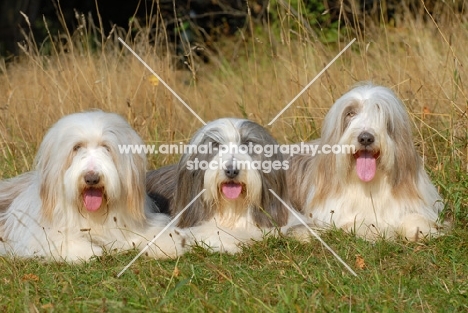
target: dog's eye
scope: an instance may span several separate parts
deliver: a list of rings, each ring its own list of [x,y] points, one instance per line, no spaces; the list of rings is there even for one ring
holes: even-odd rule
[[[348,109],[344,115],[343,122],[342,131],[347,128],[349,124],[355,115],[357,115],[356,111],[353,109]]]
[[[82,149],[82,144],[80,143],[81,144],[77,144],[73,147],[73,151],[75,152],[79,150],[81,147]]]
[[[110,152],[110,147],[108,145],[104,144],[101,146],[104,148],[109,152]]]
[[[212,147],[215,148],[219,148],[219,142],[214,141],[213,143],[212,141]]]

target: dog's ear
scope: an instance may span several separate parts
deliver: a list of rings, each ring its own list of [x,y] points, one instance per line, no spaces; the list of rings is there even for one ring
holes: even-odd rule
[[[204,185],[204,171],[197,169],[187,169],[185,162],[181,162],[178,167],[176,189],[171,210],[173,217],[182,211],[203,189]],[[182,228],[195,226],[201,222],[210,219],[214,214],[213,208],[203,201],[203,194],[197,199],[194,201],[180,217],[177,225]]]
[[[41,173],[40,182],[40,196],[42,204],[42,217],[47,221],[52,221],[54,212],[57,202],[57,190],[62,187],[56,183],[61,181],[61,177],[57,177],[49,170]]]
[[[63,177],[65,172],[71,165],[73,161],[75,145],[69,149],[68,153],[65,156],[66,144],[61,150],[50,141],[55,139],[47,134],[42,143],[36,158],[36,169],[39,173],[40,187],[39,192],[42,205],[42,215],[45,220],[51,221],[60,195],[63,191],[65,184]]]
[[[409,116],[401,100],[390,90],[383,87],[379,87],[382,99],[381,103],[385,104],[381,111],[383,123],[385,123],[386,136],[380,134],[381,137],[386,139],[382,144],[383,146],[384,160],[388,160],[386,166],[392,187],[398,189],[398,194],[412,194],[412,197],[417,197],[417,187],[418,175],[422,165],[420,158],[414,146],[411,126],[412,124]]]
[[[145,182],[146,174],[146,157],[139,154],[130,154],[121,156],[125,158],[126,167],[125,170],[125,176],[122,180],[125,187],[128,211],[133,218],[137,221],[143,222],[145,219],[145,207],[147,199],[146,196]]]
[[[108,138],[108,145],[109,151],[120,175],[120,182],[123,188],[122,193],[126,200],[127,211],[133,220],[139,222],[144,222],[146,218],[145,213],[145,207],[149,204],[147,198],[145,184],[146,177],[147,159],[145,153],[121,153],[117,150],[119,145],[143,145],[142,139],[130,125],[119,116],[117,120],[111,120],[109,123],[114,123],[120,127],[110,127],[105,131]],[[110,118],[115,119],[115,116],[107,116]]]
[[[288,210],[270,191],[271,188],[279,197],[289,205],[285,171],[281,169],[279,170],[273,170],[267,174],[260,170],[262,176],[261,203],[257,203],[252,213],[255,223],[260,227],[280,227],[287,224],[289,214]]]
[[[306,187],[310,190],[311,187],[316,187],[311,203],[318,204],[327,199],[330,192],[334,193],[339,192],[340,186],[340,181],[336,179],[337,171],[337,159],[338,155],[332,154],[327,155],[321,154],[317,156],[313,162],[315,163],[313,167],[309,167],[311,171],[307,172],[311,178],[312,176],[313,186],[308,186]],[[310,162],[310,166],[314,163]]]
[[[53,130],[51,129],[46,135],[42,142],[35,160],[35,169],[39,175],[39,193],[42,204],[41,206],[42,210],[42,218],[47,221],[52,221],[54,213],[61,190],[63,187],[63,173],[70,165],[73,159],[73,149],[69,150],[64,158],[64,155],[66,147],[59,153],[55,144],[57,140],[54,135],[52,137]]]
[[[396,123],[392,133],[390,133],[390,137],[393,139],[394,149],[394,167],[390,174],[391,182],[394,188],[397,188],[399,194],[408,194],[412,197],[418,197],[417,184],[419,172],[422,167],[422,162],[414,146],[412,139],[412,134],[410,121],[408,116],[405,116],[400,119],[394,118],[393,122]]]

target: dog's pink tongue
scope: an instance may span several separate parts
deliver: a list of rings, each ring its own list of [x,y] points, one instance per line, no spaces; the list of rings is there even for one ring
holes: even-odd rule
[[[233,183],[227,183],[222,185],[222,191],[226,198],[230,199],[234,199],[238,198],[242,191],[242,186],[241,184]]]
[[[99,209],[102,203],[103,198],[103,194],[101,189],[93,188],[89,188],[84,191],[84,195],[83,196],[84,200],[84,204],[87,210],[90,211],[95,211]]]
[[[371,152],[365,151],[361,152],[360,152],[358,157],[356,160],[356,168],[357,174],[360,179],[365,182],[369,182],[370,181],[374,178],[376,171],[376,159]]]

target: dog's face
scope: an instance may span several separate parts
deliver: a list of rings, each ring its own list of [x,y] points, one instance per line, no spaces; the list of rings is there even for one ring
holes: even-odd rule
[[[124,119],[115,114],[97,111],[69,115],[61,119],[49,130],[42,143],[36,159],[36,167],[41,175],[41,196],[45,216],[51,218],[54,210],[57,206],[64,207],[73,207],[79,210],[90,214],[111,208],[113,204],[121,202],[126,203],[128,207],[128,212],[138,219],[143,218],[144,194],[144,181],[146,166],[146,158],[144,154],[122,153],[119,149],[119,145],[132,144],[137,145],[143,143],[140,138]]]
[[[112,139],[107,138],[104,133],[104,137],[89,139],[85,141],[76,142],[70,153],[69,163],[64,174],[64,181],[74,183],[75,188],[65,188],[67,198],[77,200],[76,206],[93,213],[94,212],[107,205],[106,201],[119,199],[121,192],[121,184],[118,169],[116,165],[116,157],[112,147]]]
[[[246,201],[260,206],[261,200],[262,178],[263,174],[261,169],[255,169],[252,165],[256,162],[260,162],[264,159],[263,154],[249,153],[248,148],[249,144],[252,146],[258,144],[262,145],[271,140],[267,133],[256,124],[251,122],[245,121],[242,122],[228,119],[223,119],[212,123],[194,138],[194,142],[199,142],[200,145],[213,147],[212,152],[205,157],[210,164],[204,172],[203,180],[206,191],[203,197],[207,202],[219,203],[223,201]]]
[[[378,102],[372,102],[364,100],[351,103],[345,106],[342,115],[343,134],[339,144],[348,144],[355,147],[355,153],[348,157],[355,159],[350,161],[354,164],[356,175],[364,182],[370,181],[374,178],[383,144],[388,141],[388,130],[386,130],[386,123],[382,121],[381,106]]]
[[[213,121],[198,131],[191,140],[190,144],[198,147],[205,147],[208,153],[204,153],[199,149],[197,153],[185,153],[179,163],[178,171],[179,175],[175,201],[177,209],[188,203],[201,189],[207,189],[202,196],[203,205],[191,211],[203,212],[204,217],[192,215],[193,219],[184,224],[184,219],[181,220],[180,226],[191,226],[195,223],[205,219],[216,211],[230,206],[235,202],[239,202],[239,206],[245,208],[254,207],[263,212],[278,211],[276,204],[272,204],[273,198],[267,188],[272,188],[280,193],[284,190],[285,174],[283,170],[273,170],[267,166],[275,161],[282,162],[282,156],[275,154],[266,157],[265,153],[255,153],[253,146],[277,145],[277,143],[262,126],[248,120],[232,119],[226,119]],[[267,223],[261,218],[263,224]]]
[[[386,173],[394,172],[398,162],[404,162],[409,158],[414,158],[414,147],[412,146],[410,120],[401,102],[392,91],[384,87],[365,85],[352,90],[337,101],[326,116],[322,132],[322,139],[324,143],[331,143],[341,145],[351,145],[356,148],[352,154],[340,154],[336,156],[337,168],[355,176],[364,183],[372,181],[379,171]]]

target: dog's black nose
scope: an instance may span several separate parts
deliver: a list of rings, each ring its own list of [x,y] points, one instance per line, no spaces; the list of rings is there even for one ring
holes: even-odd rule
[[[368,132],[362,132],[358,137],[358,142],[363,145],[366,146],[371,145],[373,142],[374,144],[375,139],[374,135],[373,135]]]
[[[100,180],[100,178],[99,174],[93,171],[89,171],[91,172],[86,173],[84,177],[84,179],[87,185],[91,185],[90,186],[98,184]]]
[[[239,169],[234,168],[232,165],[230,166],[226,166],[228,167],[224,170],[226,175],[228,178],[232,178],[236,177],[239,173]]]

